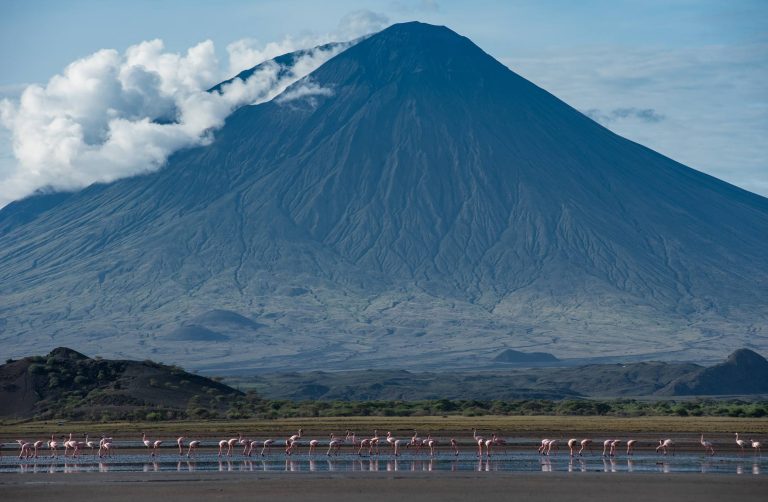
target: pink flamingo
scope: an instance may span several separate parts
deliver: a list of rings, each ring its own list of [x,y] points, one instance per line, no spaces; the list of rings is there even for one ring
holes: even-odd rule
[[[609,455],[610,446],[613,440],[611,439],[606,439],[603,444],[603,448],[602,455],[604,457]]]
[[[38,458],[38,449],[42,447],[45,443],[44,441],[40,440],[39,441],[35,441],[33,445],[34,453],[33,459],[34,458]]]
[[[455,438],[451,438],[450,441],[451,446],[454,452],[455,456],[458,456],[459,454],[459,449],[457,441]]]
[[[162,440],[157,440],[152,443],[152,456],[156,456],[158,448],[160,447],[163,442]]]
[[[429,447],[430,451],[430,456],[434,458],[435,454],[439,451],[438,445],[438,441],[432,438],[431,439],[431,434],[429,434],[427,440],[427,446]]]
[[[611,441],[609,455],[610,457],[616,456],[616,449],[618,445],[619,445],[621,441],[617,439]]]
[[[183,436],[181,436],[177,438],[177,443],[179,450],[179,456],[183,456],[184,446],[184,440],[187,439]]]
[[[232,438],[227,441],[227,456],[231,456],[231,453],[234,446],[241,440],[242,440],[242,436],[239,432],[238,434],[238,438]]]
[[[739,433],[735,433],[736,440],[735,440],[737,445],[740,447],[741,451],[742,455],[743,453],[747,442],[739,438]]]
[[[85,434],[85,446],[89,447],[91,451],[91,455],[94,456],[94,450],[96,447],[97,443],[93,441],[88,439],[88,434]]]
[[[150,453],[150,456],[152,456],[155,454],[151,452],[152,446],[152,442],[148,439],[147,438],[145,433],[142,433],[142,441],[144,445]]]
[[[574,456],[574,451],[579,441],[576,439],[569,439],[567,443],[569,450],[571,458],[572,457]]]
[[[388,444],[389,444],[393,452],[397,455],[396,450],[396,445],[395,443],[397,442],[396,438],[392,435],[391,431],[388,431],[386,436],[386,440]]]
[[[663,455],[667,455],[668,449],[672,448],[672,454],[674,457],[675,451],[675,445],[672,439],[667,439],[663,440],[659,440],[659,445],[656,449],[657,453],[660,449],[663,453]]]
[[[371,439],[366,438],[361,440],[359,445],[358,454],[360,457],[361,455],[362,449],[367,447],[369,452],[369,457],[371,454],[372,450],[372,446]]]
[[[491,456],[491,451],[494,445],[495,438],[495,434],[496,433],[492,434],[491,438],[484,441],[484,445],[486,449],[486,454],[489,459]]]
[[[559,451],[559,444],[557,439],[553,439],[552,441],[551,439],[547,445],[547,450],[546,455],[549,456],[553,448],[555,449],[555,452]]]
[[[198,447],[200,446],[201,442],[200,440],[194,440],[189,442],[188,447],[187,456],[188,458],[192,456],[196,453]]]
[[[342,439],[336,437],[334,433],[330,434],[329,448],[326,456],[331,456],[332,451],[334,455],[337,455],[340,449],[344,442]]]
[[[55,435],[53,434],[51,435],[51,439],[48,443],[48,446],[51,451],[51,458],[57,457],[57,451],[58,443],[55,439]]]
[[[309,455],[312,455],[315,451],[316,449],[318,445],[319,447],[319,440],[315,439],[309,441]]]
[[[22,440],[16,440],[20,447],[20,453],[18,458],[20,459],[24,458],[28,458],[32,456],[31,447],[32,447],[32,443]]]
[[[705,456],[708,452],[713,457],[715,453],[713,445],[710,441],[706,441],[702,432],[700,440],[700,443],[705,450]]]
[[[219,457],[221,457],[223,453],[223,449],[227,447],[228,447],[228,440],[220,440],[218,444],[219,445],[218,456]]]
[[[548,439],[542,439],[538,451],[541,454],[545,454],[546,451],[550,441],[552,440]]]
[[[627,441],[627,455],[629,456],[633,455],[635,446],[637,442],[637,440],[632,439]]]
[[[372,438],[370,438],[371,444],[369,455],[370,455],[375,448],[376,452],[378,456],[380,452],[379,447],[379,442],[381,438],[378,435],[378,431],[374,429],[374,434]]]
[[[591,453],[592,449],[592,440],[590,439],[582,439],[580,443],[581,445],[580,449],[578,453],[579,456],[582,456],[583,450],[588,447]]]
[[[478,451],[477,456],[482,459],[483,451],[483,447],[485,440],[482,436],[478,436],[476,430],[477,429],[473,429],[473,438],[476,443],[478,446]]]
[[[113,448],[112,438],[106,437],[102,437],[99,442],[99,450],[98,455],[101,459],[104,456],[111,456],[111,451]]]
[[[749,442],[750,440],[753,449],[754,449],[756,454],[760,454],[761,456],[761,442],[750,439]]]
[[[261,456],[265,456],[265,449],[267,452],[268,455],[271,451],[271,447],[275,440],[271,439],[267,439],[263,442],[263,446],[261,452]]]

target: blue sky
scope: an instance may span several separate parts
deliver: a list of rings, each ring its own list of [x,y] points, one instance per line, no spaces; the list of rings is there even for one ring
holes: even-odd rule
[[[321,2],[302,0],[289,1],[111,0],[0,0],[0,96],[16,107],[23,88],[32,83],[43,87],[71,63],[108,47],[120,54],[143,41],[162,39],[165,53],[184,55],[189,48],[211,39],[222,71],[210,78],[226,75],[237,66],[226,57],[229,44],[248,38],[247,48],[263,48],[272,41],[283,47],[354,36],[393,22],[418,20],[447,26],[468,37],[507,66],[618,133],[686,164],[764,196],[768,193],[768,1],[625,0],[464,2],[446,0],[352,1]],[[8,122],[15,112],[6,106],[5,127],[0,127],[0,181],[27,176],[19,158],[29,159],[29,152],[12,152]],[[32,185],[0,192],[0,206]],[[73,177],[73,184],[100,178]],[[23,129],[15,121],[16,135]]]

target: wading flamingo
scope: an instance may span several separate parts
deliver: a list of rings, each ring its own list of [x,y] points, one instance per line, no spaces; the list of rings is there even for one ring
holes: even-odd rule
[[[709,454],[714,457],[715,452],[713,446],[713,445],[710,441],[706,441],[704,438],[703,432],[701,435],[700,442],[705,451],[705,454]]]
[[[743,453],[747,442],[739,438],[739,432],[735,433],[735,441],[738,446],[741,450],[741,453]]]
[[[268,455],[271,450],[271,447],[275,440],[271,439],[267,439],[263,442],[263,446],[261,452],[261,456],[265,456],[265,451],[266,449]]]
[[[578,453],[579,456],[582,456],[583,452],[584,449],[588,447],[590,452],[592,452],[592,440],[590,439],[582,439],[580,443],[582,445],[581,446]]]
[[[451,446],[454,451],[454,455],[457,456],[459,455],[459,449],[457,441],[455,438],[451,438],[450,441]]]
[[[752,447],[755,451],[756,454],[761,454],[761,442],[750,439],[749,441],[751,442],[752,446]]]
[[[574,451],[579,442],[578,439],[573,439],[573,438],[568,440],[567,444],[569,449],[570,455],[572,458],[574,455]]]
[[[334,433],[330,434],[329,448],[326,456],[331,456],[331,452],[332,454],[337,455],[340,449],[344,442],[342,439],[336,437]]]
[[[637,440],[632,439],[627,441],[627,454],[628,456],[633,455],[635,446],[637,442]]]
[[[177,443],[179,450],[179,456],[181,456],[183,455],[184,445],[184,439],[187,439],[183,436],[181,436],[177,438]]]
[[[656,451],[662,450],[663,454],[667,456],[668,449],[672,448],[672,454],[674,457],[675,451],[675,444],[672,439],[666,439],[664,440],[659,440],[659,446],[657,446]]]
[[[194,440],[189,442],[188,447],[187,456],[188,458],[192,456],[196,453],[197,448],[200,446],[201,442],[200,440]]]

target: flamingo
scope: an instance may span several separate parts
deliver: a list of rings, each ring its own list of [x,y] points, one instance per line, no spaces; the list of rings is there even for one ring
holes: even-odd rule
[[[263,443],[262,451],[261,452],[261,456],[265,456],[265,450],[266,450],[268,454],[271,450],[271,447],[275,440],[271,439],[266,439]]]
[[[330,456],[332,451],[336,455],[343,444],[344,441],[336,437],[334,433],[330,434],[329,448],[326,456]]]
[[[627,441],[627,455],[633,455],[635,446],[637,442],[637,440],[632,439]]]
[[[538,451],[541,454],[545,454],[545,452],[551,440],[549,439],[542,439],[541,441],[541,445],[539,446]]]
[[[388,431],[386,436],[386,440],[395,454],[396,456],[396,444],[395,444],[397,441],[390,431]]]
[[[578,453],[579,456],[582,456],[583,450],[587,447],[588,447],[591,453],[592,449],[592,440],[590,439],[582,439],[580,443],[581,445],[580,449]]]
[[[749,442],[750,440],[753,449],[755,449],[755,453],[757,454],[761,454],[761,442],[750,439]]]
[[[97,443],[93,441],[88,439],[88,434],[85,434],[85,445],[91,449],[91,453],[93,457],[94,453],[94,450],[97,444]]]
[[[371,454],[372,446],[371,439],[366,438],[361,440],[359,445],[358,454],[360,456],[363,449],[363,448],[368,447],[369,453],[369,457]]]
[[[484,441],[484,443],[486,450],[486,454],[489,459],[491,455],[491,450],[494,445],[495,438],[495,434],[492,434],[491,438]]]
[[[351,443],[353,447],[353,449],[358,446],[355,433],[353,431],[347,430],[346,433],[345,441],[351,441]]]
[[[371,454],[374,448],[375,448],[377,456],[380,453],[379,446],[380,437],[378,435],[378,431],[374,429],[374,434],[372,438],[370,439],[371,443],[370,452],[369,450],[369,455]]]
[[[713,446],[713,445],[710,441],[706,441],[702,432],[700,440],[700,443],[705,450],[705,454],[709,453],[713,457],[715,453]]]
[[[478,446],[478,452],[477,456],[482,458],[482,450],[484,442],[484,438],[482,436],[478,436],[476,430],[477,429],[473,429],[473,437]]]
[[[574,455],[574,450],[579,441],[576,439],[574,439],[573,438],[568,440],[567,444],[570,452],[570,456],[573,457]]]
[[[554,447],[556,453],[559,449],[559,446],[557,438],[553,440],[550,440],[547,446],[547,450],[546,455],[549,456],[551,452],[551,451]]]
[[[22,440],[16,440],[20,447],[20,453],[18,458],[20,459],[24,458],[28,458],[32,455],[31,451],[32,443]]]
[[[411,438],[407,446],[409,449],[412,445],[416,447],[416,453],[418,453],[422,445],[422,439],[418,437],[417,431],[415,430],[414,429],[414,434]]]
[[[246,456],[250,457],[253,451],[258,445],[258,441],[254,440],[250,441],[246,440],[244,444],[245,444],[243,451],[243,455]]]
[[[430,451],[430,456],[433,458],[438,451],[438,441],[432,438],[431,439],[431,434],[429,434],[427,440],[427,446],[429,447]]]
[[[672,453],[674,457],[675,451],[675,445],[672,439],[666,439],[664,440],[659,440],[659,446],[657,446],[656,451],[662,450],[663,454],[666,455],[669,448],[672,448]]]
[[[451,446],[454,451],[455,456],[458,456],[459,454],[459,449],[458,444],[455,438],[451,438],[450,442]]]
[[[228,447],[228,440],[220,440],[218,444],[219,445],[218,456],[219,457],[221,457],[223,453],[223,449],[226,447]]]
[[[142,433],[142,441],[148,451],[150,451],[152,447],[152,442],[148,439],[147,438],[145,433]],[[152,453],[150,453],[150,457],[151,456],[155,455]]]
[[[744,451],[744,449],[746,445],[746,441],[743,440],[739,438],[739,432],[735,433],[736,441],[735,439],[736,444],[740,447],[742,454]]]
[[[231,456],[231,451],[235,444],[239,444],[237,443],[242,440],[242,436],[241,433],[238,433],[238,438],[230,438],[227,442],[227,456]]]
[[[181,436],[177,438],[177,443],[179,450],[179,456],[181,456],[183,455],[184,445],[184,439],[187,439],[183,436]]]
[[[44,441],[40,440],[39,441],[35,441],[33,445],[34,451],[34,457],[32,458],[38,458],[38,449],[42,447],[45,443]]]
[[[622,441],[618,440],[612,440],[610,445],[609,456],[612,456],[610,457],[616,456],[616,449],[619,444]]]
[[[74,449],[73,456],[73,458],[76,452],[76,441],[73,441],[72,437],[72,433],[69,434],[69,439],[63,442],[63,444],[65,448],[65,452],[64,455],[66,459],[68,452],[70,448]],[[63,440],[64,436],[62,436]]]
[[[157,440],[152,443],[152,447],[153,453],[152,451],[152,456],[156,456],[157,450],[163,442],[162,440]]]
[[[194,451],[195,453],[197,449],[200,446],[201,442],[200,440],[194,440],[189,442],[188,447],[187,456],[188,458],[193,455]]]
[[[107,456],[111,455],[111,449],[113,448],[112,439],[107,437],[102,437],[99,442],[99,452],[98,454],[101,459],[103,456]]]
[[[55,434],[51,434],[51,439],[48,443],[49,448],[51,451],[51,458],[53,458],[57,456],[57,451],[58,443],[55,439]]]
[[[316,449],[320,442],[316,439],[314,439],[309,441],[309,455],[312,455]]]
[[[104,456],[111,457],[111,452],[114,446],[111,440],[113,438],[103,438],[100,442],[99,455],[100,459],[102,456],[101,452],[103,447]]]
[[[606,439],[603,444],[603,448],[602,455],[604,457],[609,455],[610,453],[610,447],[613,440],[611,439]]]
[[[297,433],[289,437],[286,441],[286,448],[285,452],[287,455],[291,455],[294,449],[298,447],[297,441],[301,438],[303,433],[303,429],[299,428]]]

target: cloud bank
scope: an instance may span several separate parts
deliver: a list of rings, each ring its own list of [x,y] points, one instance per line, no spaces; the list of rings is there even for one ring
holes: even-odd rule
[[[283,68],[269,60],[280,54],[328,42],[339,34],[347,40],[383,28],[387,19],[367,11],[357,11],[343,19],[336,34],[300,39],[287,38],[262,45],[253,40],[241,40],[227,46],[228,62],[223,65],[218,61],[213,41],[206,40],[190,48],[183,54],[167,52],[161,40],[145,41],[130,47],[123,53],[107,48],[72,63],[45,85],[28,85],[17,99],[0,100],[0,121],[10,132],[16,162],[0,171],[0,207],[40,190],[73,190],[98,182],[107,182],[160,168],[171,154],[182,148],[206,143],[234,110],[245,105],[261,103],[272,99],[348,46],[350,42],[333,44],[303,52],[290,68]],[[287,100],[331,92],[308,82],[287,96]],[[235,74],[260,64],[259,68],[245,79],[234,79],[215,92],[207,92],[211,87]]]

